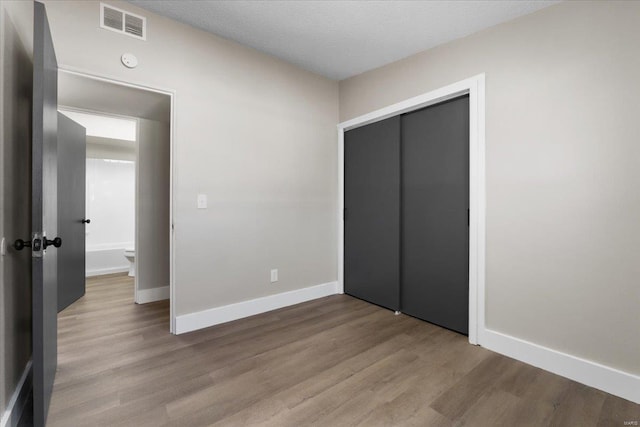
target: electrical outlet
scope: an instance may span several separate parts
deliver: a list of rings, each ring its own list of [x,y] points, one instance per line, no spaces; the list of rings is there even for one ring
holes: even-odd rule
[[[278,280],[278,270],[276,269],[272,269],[271,272],[271,280],[270,278],[271,283],[277,282]]]

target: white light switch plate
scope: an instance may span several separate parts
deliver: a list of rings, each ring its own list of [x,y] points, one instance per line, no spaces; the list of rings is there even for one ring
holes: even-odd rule
[[[198,194],[197,197],[197,208],[200,209],[206,209],[207,207],[207,195],[205,194]]]
[[[277,282],[278,280],[278,270],[276,269],[272,269],[271,272],[271,280],[270,278],[271,283]]]

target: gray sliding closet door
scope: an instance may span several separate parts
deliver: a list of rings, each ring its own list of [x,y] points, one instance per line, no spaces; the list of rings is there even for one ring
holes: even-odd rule
[[[400,189],[400,117],[395,117],[345,132],[344,141],[345,171],[345,220],[344,273],[345,293],[393,310],[399,310],[399,289]]]
[[[469,106],[468,95],[413,112],[402,115],[402,263],[401,312],[468,335],[469,236],[468,221],[469,195]]]

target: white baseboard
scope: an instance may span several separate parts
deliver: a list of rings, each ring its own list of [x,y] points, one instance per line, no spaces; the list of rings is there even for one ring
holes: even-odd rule
[[[7,407],[0,420],[0,427],[15,427],[17,425],[29,396],[28,390],[26,388],[30,389],[31,385],[30,381],[26,381],[31,377],[29,375],[31,370],[32,362],[33,361],[29,360],[19,381],[7,405]]]
[[[136,299],[135,303],[142,304],[158,301],[170,299],[170,290],[169,286],[164,286],[162,287],[139,290],[138,289]]]
[[[338,282],[331,282],[323,284],[250,300],[176,317],[176,334],[180,334],[251,316],[288,306],[320,298],[338,293]]]
[[[97,269],[92,270],[88,270],[84,273],[86,277],[91,277],[116,273],[126,272],[130,271],[128,267],[115,267],[111,268]]]
[[[482,332],[481,345],[488,349],[502,354],[575,381],[623,398],[640,404],[640,376],[622,371],[591,361],[574,356],[498,332],[486,329]]]

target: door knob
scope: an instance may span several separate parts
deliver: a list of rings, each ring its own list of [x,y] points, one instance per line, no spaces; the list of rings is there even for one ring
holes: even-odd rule
[[[83,219],[82,222],[84,224],[88,224],[92,221],[89,219]]]
[[[17,239],[14,243],[14,248],[19,251],[26,247],[31,247],[31,243],[33,242],[29,241],[31,240],[25,241],[21,239]]]
[[[52,240],[46,239],[46,236],[43,240],[43,248],[46,249],[47,247],[52,245],[56,248],[60,248],[62,244],[62,239],[59,237],[57,237]]]

